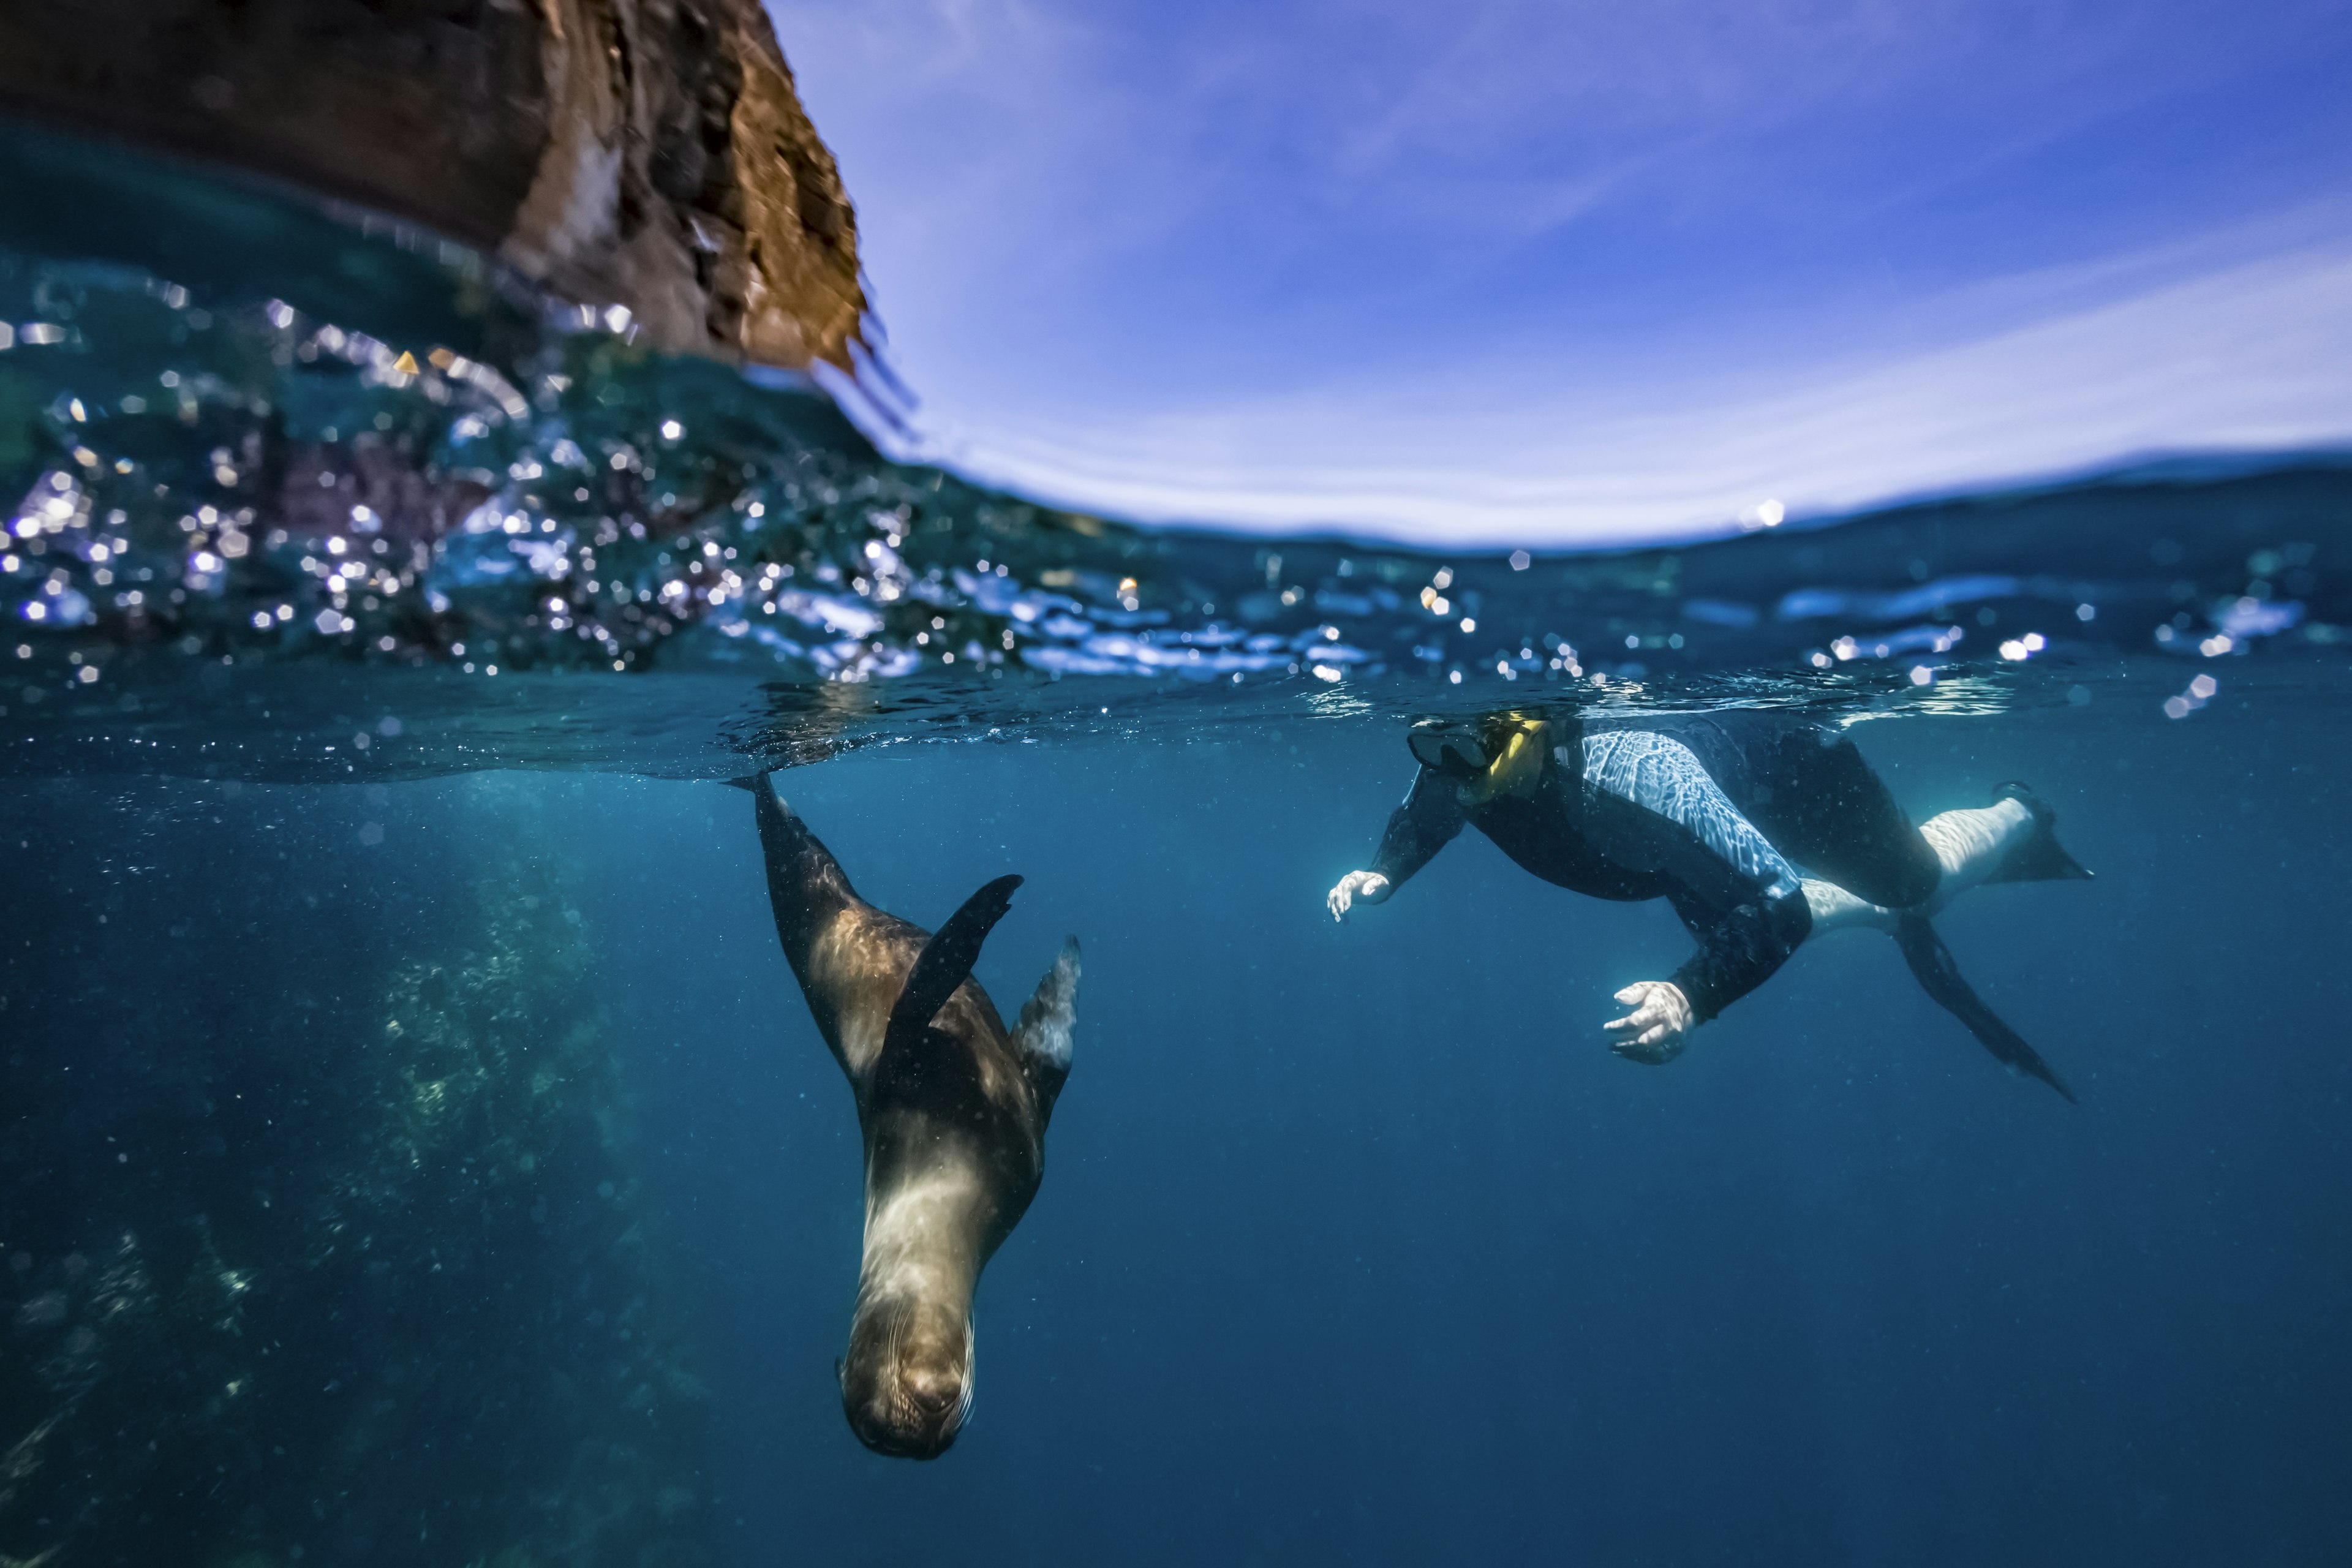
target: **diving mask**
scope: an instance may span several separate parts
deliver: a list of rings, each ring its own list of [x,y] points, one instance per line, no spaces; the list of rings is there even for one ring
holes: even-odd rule
[[[1484,804],[1506,795],[1532,796],[1539,786],[1552,734],[1550,722],[1528,711],[1513,710],[1470,721],[1431,719],[1415,723],[1408,732],[1408,745],[1422,765],[1456,781],[1466,803]]]
[[[1493,761],[1478,724],[1445,720],[1425,720],[1416,722],[1408,732],[1408,746],[1417,762],[1434,771],[1455,777],[1469,777],[1484,773]]]

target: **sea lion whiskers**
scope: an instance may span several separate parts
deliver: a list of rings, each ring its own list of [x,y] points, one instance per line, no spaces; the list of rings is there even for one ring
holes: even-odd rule
[[[966,1321],[966,1352],[964,1362],[965,1370],[956,1416],[956,1429],[960,1432],[968,1422],[974,1403],[976,1392],[976,1325],[971,1315],[968,1313]]]
[[[845,1412],[860,1440],[877,1451],[898,1457],[934,1458],[953,1443],[971,1405],[977,1339],[969,1311],[931,1298],[891,1296],[862,1300],[853,1321],[850,1350],[841,1378]]]

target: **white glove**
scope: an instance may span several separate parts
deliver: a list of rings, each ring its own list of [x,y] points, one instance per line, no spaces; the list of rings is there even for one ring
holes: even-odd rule
[[[1638,982],[1618,992],[1613,999],[1633,1008],[1627,1016],[1607,1023],[1604,1027],[1612,1037],[1611,1049],[1624,1058],[1660,1066],[1682,1053],[1696,1019],[1688,998],[1675,984],[1664,982]]]
[[[1359,870],[1348,874],[1328,892],[1327,903],[1335,921],[1344,921],[1350,908],[1358,900],[1370,904],[1384,902],[1393,888],[1389,878],[1375,872]]]

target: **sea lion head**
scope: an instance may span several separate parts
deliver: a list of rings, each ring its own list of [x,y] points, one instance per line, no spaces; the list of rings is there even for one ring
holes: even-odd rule
[[[887,1456],[919,1458],[938,1458],[952,1444],[970,1411],[973,1390],[974,1344],[970,1314],[943,1303],[900,1298],[864,1305],[853,1322],[849,1350],[840,1372],[845,1411],[856,1436],[869,1448]]]

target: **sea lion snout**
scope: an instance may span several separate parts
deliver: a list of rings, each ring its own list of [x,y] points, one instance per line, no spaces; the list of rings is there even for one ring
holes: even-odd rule
[[[842,1378],[845,1412],[857,1437],[869,1448],[891,1457],[934,1458],[952,1445],[970,1409],[972,1385],[972,1338],[969,1319],[937,1307],[902,1305],[857,1318]]]

